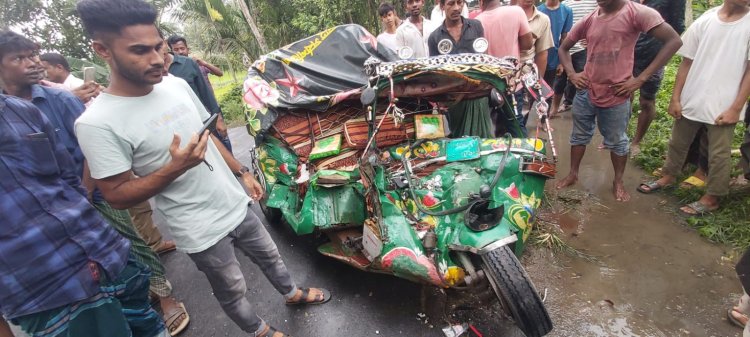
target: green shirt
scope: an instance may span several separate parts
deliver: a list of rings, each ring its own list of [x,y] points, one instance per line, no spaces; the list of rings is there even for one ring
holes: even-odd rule
[[[178,55],[173,55],[173,61],[169,68],[169,73],[186,81],[195,94],[196,94],[206,109],[212,114],[221,112],[214,94],[203,75],[198,64],[190,58]]]

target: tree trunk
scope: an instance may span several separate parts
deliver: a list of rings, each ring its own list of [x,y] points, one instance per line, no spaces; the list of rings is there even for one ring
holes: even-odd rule
[[[262,54],[266,53],[268,51],[268,47],[264,37],[262,33],[256,23],[255,20],[251,14],[246,0],[238,0],[239,5],[244,16],[257,42]]]
[[[692,24],[693,20],[693,16],[692,3],[694,1],[686,1],[685,16],[685,27],[687,27]]]

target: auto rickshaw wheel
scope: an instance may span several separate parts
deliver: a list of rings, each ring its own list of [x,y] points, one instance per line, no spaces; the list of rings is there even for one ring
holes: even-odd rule
[[[505,309],[509,311],[514,321],[527,337],[542,337],[551,331],[553,327],[550,317],[539,295],[530,279],[513,252],[507,245],[488,252],[482,257],[485,273],[496,295]]]
[[[256,201],[269,224],[274,225],[280,224],[282,220],[282,214],[281,210],[277,208],[269,207],[266,204],[268,197],[268,193],[267,183],[264,175],[259,169],[257,165],[253,165],[253,174],[256,179],[261,185],[265,192],[263,198],[260,200]]]

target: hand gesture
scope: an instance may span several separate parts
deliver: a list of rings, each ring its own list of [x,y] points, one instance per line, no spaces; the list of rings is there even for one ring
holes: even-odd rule
[[[249,190],[250,197],[257,202],[263,198],[265,191],[261,184],[249,173],[245,173],[242,177],[243,182]]]
[[[209,131],[205,131],[199,138],[199,134],[194,134],[191,138],[189,143],[183,148],[180,148],[181,137],[177,134],[175,134],[169,150],[172,158],[172,164],[181,171],[184,172],[198,165],[204,160],[207,149],[207,142],[210,138]]]
[[[570,74],[569,76],[569,80],[574,84],[577,89],[587,89],[589,85],[589,81],[588,79],[583,72],[579,72],[579,73]]]
[[[72,90],[72,93],[77,97],[84,103],[88,103],[92,99],[98,96],[101,91],[101,87],[98,83],[94,82],[88,82]]]
[[[636,77],[632,77],[626,81],[617,83],[611,86],[613,89],[616,96],[625,96],[625,97],[629,96],[643,85],[644,81]]]
[[[718,115],[715,121],[715,125],[732,125],[738,123],[739,119],[740,111],[730,108]]]
[[[670,115],[676,119],[678,119],[682,118],[682,108],[681,104],[679,100],[672,99],[668,107],[668,111],[669,115]]]
[[[559,64],[556,69],[556,76],[561,76],[564,72],[564,66],[563,68],[562,64]]]

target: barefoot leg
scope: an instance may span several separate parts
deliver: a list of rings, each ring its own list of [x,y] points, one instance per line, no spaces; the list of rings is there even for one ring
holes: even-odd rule
[[[611,152],[611,159],[613,166],[615,175],[613,184],[613,188],[614,196],[617,201],[625,202],[630,200],[630,195],[625,189],[623,185],[623,180],[624,172],[628,157],[627,155],[622,156]]]
[[[576,183],[577,181],[580,165],[580,164],[585,153],[586,147],[585,145],[575,145],[571,147],[571,156],[570,173],[562,180],[557,183],[556,186],[557,189],[561,189],[572,185]]]

